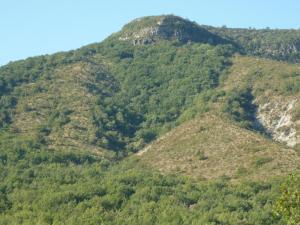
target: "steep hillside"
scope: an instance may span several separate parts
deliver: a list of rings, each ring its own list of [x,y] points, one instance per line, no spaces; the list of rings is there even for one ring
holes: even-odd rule
[[[209,26],[202,26],[206,29],[212,33],[219,36],[228,41],[235,43],[242,50],[240,51],[250,55],[252,55],[269,58],[277,60],[281,60],[293,62],[300,62],[300,29],[269,29],[271,28],[260,29],[248,28],[250,29],[228,28],[225,27],[217,28]]]
[[[33,136],[50,149],[88,151],[101,154],[107,150],[111,150],[121,157],[125,156],[130,152],[136,152],[163,133],[194,116],[211,110],[223,117],[229,116],[243,127],[260,130],[278,140],[297,147],[299,143],[299,84],[299,68],[297,64],[293,65],[281,62],[238,56],[232,62],[232,55],[239,51],[236,44],[226,41],[219,36],[194,23],[172,15],[153,17],[147,17],[135,20],[124,26],[121,31],[111,36],[102,43],[88,46],[70,52],[32,58],[9,64],[0,69],[0,126],[12,134],[18,135]],[[152,40],[146,43],[138,38]]]
[[[88,151],[98,154],[102,154],[104,150],[95,140],[97,136],[97,128],[93,119],[97,106],[97,101],[111,95],[118,88],[118,84],[110,75],[104,65],[99,60],[97,65],[91,61],[74,62],[66,63],[61,62],[57,65],[39,71],[34,79],[30,78],[19,83],[15,80],[24,78],[18,78],[18,74],[23,75],[25,69],[31,64],[29,59],[25,64],[26,66],[18,71],[16,66],[13,64],[3,68],[2,78],[6,83],[11,82],[11,86],[10,90],[2,92],[1,103],[3,106],[1,110],[4,115],[8,113],[9,117],[7,120],[3,119],[3,129],[22,138],[22,136],[28,137],[33,136],[39,142],[47,145],[50,149]],[[17,71],[11,74],[5,74],[5,70]],[[31,67],[37,67],[36,62],[32,61]],[[46,59],[42,64],[43,67],[47,67],[47,63]]]
[[[104,150],[96,144],[96,126],[93,119],[93,113],[97,104],[97,100],[111,94],[115,90],[117,85],[113,79],[101,64],[95,66],[90,62],[78,62],[59,66],[44,76],[40,77],[37,81],[22,85],[14,90],[14,93],[19,93],[18,100],[14,112],[10,128],[11,131],[21,135],[41,135],[42,141],[48,145],[50,149],[57,149],[62,150],[69,149],[90,151],[99,154]]]
[[[238,52],[249,55],[253,55],[278,60],[293,62],[300,62],[300,30],[292,29],[272,29],[268,28],[262,29],[252,29],[254,28],[245,29],[221,27],[215,27],[198,24],[174,15],[163,15],[161,16],[153,16],[140,18],[136,19],[124,26],[122,30],[111,36],[115,40],[125,41],[137,45],[153,44],[164,40],[175,41],[180,43],[195,42],[214,44],[232,44]]]
[[[206,114],[183,124],[164,135],[154,142],[146,147],[134,156],[140,158],[139,163],[144,164],[165,173],[170,173],[180,175],[186,175],[200,179],[210,179],[227,176],[233,179],[247,178],[253,180],[263,180],[275,176],[284,175],[298,168],[299,168],[300,158],[294,150],[275,143],[253,132],[241,128],[219,118],[217,116]]]
[[[290,146],[297,148],[300,142],[300,119],[299,115],[300,103],[300,65],[261,59],[250,57],[235,57],[233,61],[233,65],[230,69],[228,76],[222,88],[227,92],[237,92],[237,90],[248,90],[252,97],[251,103],[255,108],[255,119],[258,126],[263,126],[266,132],[272,136],[277,141],[283,142]]]
[[[232,54],[231,46],[224,45],[214,46],[200,43],[178,46],[166,41],[155,45],[134,47],[131,43],[116,42],[116,45],[112,46],[109,40],[98,47],[100,52],[91,54],[89,50],[82,50],[58,55],[36,58],[10,64],[0,69],[0,76],[5,86],[10,88],[1,92],[1,118],[2,128],[16,134],[35,135],[43,138],[42,142],[50,148],[60,150],[64,149],[100,151],[104,148],[115,151],[119,156],[131,151],[136,151],[155,138],[161,131],[175,125],[175,121],[186,108],[192,104],[192,99],[199,93],[217,86],[220,74],[230,65],[230,60],[226,57]],[[29,73],[30,77],[23,77]]]
[[[179,122],[186,121],[194,117],[200,113],[211,111],[224,118],[229,118],[238,123],[242,127],[254,130],[261,132],[277,141],[281,142],[297,149],[299,148],[299,119],[300,69],[299,64],[293,64],[258,58],[236,55],[232,60],[232,66],[220,78],[218,87],[201,93],[193,99],[193,104],[183,112],[178,120]]]

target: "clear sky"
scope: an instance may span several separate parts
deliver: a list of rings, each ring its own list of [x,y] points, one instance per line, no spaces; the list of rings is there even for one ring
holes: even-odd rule
[[[165,14],[174,14],[187,18],[200,24],[219,26],[225,25],[229,27],[249,27],[262,28],[266,27],[275,28],[300,28],[300,0],[204,0],[101,0],[0,0],[0,65],[6,64],[7,62],[32,56],[46,54],[78,48],[89,43],[98,42],[102,40],[113,32],[120,30],[122,26],[132,19],[143,16]]]

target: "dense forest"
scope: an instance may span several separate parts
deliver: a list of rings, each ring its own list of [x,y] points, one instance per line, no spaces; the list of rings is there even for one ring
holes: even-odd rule
[[[280,98],[296,100],[300,93],[299,49],[300,35],[299,30],[243,29],[217,28],[200,25],[176,16],[143,17],[128,24],[119,32],[113,34],[102,42],[93,44],[71,51],[30,58],[10,63],[0,68],[0,224],[164,224],[300,224],[300,182],[297,161],[300,156],[299,143],[290,147],[272,140],[272,134],[257,118],[258,108],[272,100],[279,102]],[[251,152],[244,160],[249,162],[253,174],[264,169],[267,164],[281,159],[276,168],[268,167],[270,174],[266,179],[249,179],[249,174],[244,167],[236,168],[235,176],[222,176],[212,179],[201,179],[193,177],[185,171],[185,166],[195,162],[188,159],[177,160],[176,176],[161,168],[152,168],[140,162],[146,159],[136,157],[160,140],[167,142],[169,132],[195,118],[204,118],[207,113],[221,119],[235,135],[223,137],[219,143],[216,138],[212,151],[217,155],[220,149],[233,149],[238,155],[243,150]],[[211,146],[208,131],[224,135],[208,126],[197,128],[190,136],[200,135],[202,149],[192,149],[196,154],[196,163],[210,162],[211,154],[203,153]],[[181,135],[173,135],[184,140],[168,152],[165,164],[168,165],[178,149],[189,154],[189,146],[201,147],[197,140]],[[291,122],[296,127],[285,127],[287,133],[299,129],[300,107],[296,102],[291,111]],[[259,157],[255,155],[267,150],[273,151],[274,157]],[[238,147],[233,145],[235,138],[243,140]],[[289,177],[286,168],[296,168]],[[237,136],[246,134],[252,139],[247,139]],[[206,168],[222,166],[220,162]]]
[[[145,168],[135,167],[135,161],[130,160],[118,165],[103,158],[82,153],[51,151],[44,149],[32,140],[15,138],[1,135],[1,184],[0,207],[1,213],[0,224],[116,224],[244,224],[283,224],[281,219],[273,213],[273,206],[275,199],[279,196],[278,191],[280,182],[275,180],[268,182],[246,182],[234,185],[225,177],[218,180],[197,182],[186,177],[175,177],[163,175]]]

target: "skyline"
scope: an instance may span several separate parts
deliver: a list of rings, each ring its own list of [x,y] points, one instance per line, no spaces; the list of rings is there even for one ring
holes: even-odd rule
[[[300,14],[298,13],[300,8],[300,2],[295,0],[283,1],[275,1],[267,0],[263,2],[256,0],[249,2],[234,0],[227,1],[223,0],[213,0],[209,2],[191,0],[193,1],[158,1],[160,0],[144,1],[131,0],[124,2],[113,0],[108,2],[92,0],[81,1],[61,0],[54,0],[50,2],[31,0],[21,2],[16,0],[2,0],[0,3],[0,24],[1,28],[0,35],[0,65],[4,65],[9,62],[29,57],[76,49],[85,45],[101,41],[114,32],[118,31],[127,23],[136,18],[145,16],[167,14],[174,14],[198,23],[208,25],[219,27],[225,25],[229,27],[249,28],[250,27],[258,29],[268,27],[273,29],[278,28],[288,28],[299,29]]]

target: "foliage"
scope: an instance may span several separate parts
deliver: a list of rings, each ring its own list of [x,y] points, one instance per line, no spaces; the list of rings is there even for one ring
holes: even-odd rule
[[[254,164],[256,167],[259,167],[263,165],[272,161],[273,159],[269,157],[259,157],[255,159]]]
[[[300,30],[288,29],[283,30],[277,29],[243,29],[227,28],[225,27],[219,28],[204,26],[206,28],[210,31],[220,36],[233,42],[239,47],[240,51],[249,55],[254,55],[263,57],[270,58],[277,60],[283,60],[293,62],[299,62],[300,58]]]
[[[198,94],[217,86],[220,74],[230,65],[230,61],[227,57],[231,55],[233,50],[229,45],[212,46],[207,44],[197,43],[181,45],[171,42],[164,42],[148,46],[137,46],[108,39],[108,40],[96,46],[88,46],[77,51],[29,59],[10,64],[0,69],[0,77],[3,81],[0,103],[2,105],[0,116],[2,125],[8,127],[12,124],[16,128],[15,121],[23,113],[25,118],[40,116],[41,124],[31,127],[36,133],[41,132],[35,127],[45,126],[49,131],[49,142],[58,141],[66,129],[71,126],[75,133],[74,137],[85,145],[100,147],[115,151],[120,155],[125,155],[132,151],[136,151],[152,140],[168,126],[174,126],[175,122],[185,109],[193,105],[193,100]],[[78,119],[74,121],[78,114],[85,116],[85,123]],[[91,132],[87,138],[77,127]],[[75,101],[82,102],[80,107],[75,107]],[[41,99],[45,103],[37,105],[37,99]],[[46,102],[53,107],[45,110]],[[110,62],[110,66],[105,62],[108,58]],[[8,79],[12,85],[6,85]],[[59,94],[61,98],[52,98]],[[73,88],[85,91],[77,91]],[[86,100],[85,96],[91,96]],[[88,108],[89,112],[83,112]]]
[[[231,118],[240,123],[243,127],[247,127],[249,128],[253,127],[253,123],[255,119],[256,106],[252,103],[254,98],[251,92],[251,88],[246,88],[242,89],[234,89],[230,92],[227,93],[223,107],[222,111],[228,114]]]
[[[282,224],[280,218],[272,216],[272,203],[277,195],[278,182],[266,183],[245,183],[234,185],[225,180],[219,180],[211,182],[198,182],[185,178],[167,176],[135,166],[137,162],[133,159],[124,161],[117,165],[100,157],[85,154],[51,151],[42,148],[41,144],[37,143],[32,139],[14,138],[1,134],[1,146],[0,165],[1,169],[0,196],[0,224],[104,224],[108,225],[119,224],[143,224],[147,225],[154,224],[237,224]]]
[[[231,183],[227,178],[211,181],[198,181],[183,177],[171,177],[143,167],[134,157],[123,158],[139,150],[148,143],[175,126],[205,112],[220,112],[247,128],[252,128],[256,109],[252,101],[264,91],[290,96],[300,92],[298,67],[278,62],[243,58],[238,75],[246,74],[246,79],[237,79],[226,76],[231,63],[231,56],[237,52],[293,62],[299,61],[299,31],[216,29],[201,26],[170,15],[163,23],[165,36],[154,44],[138,45],[117,39],[125,33],[136,32],[146,26],[153,26],[160,17],[147,19],[127,25],[124,30],[101,43],[94,44],[72,51],[30,58],[11,63],[0,68],[0,224],[132,224],[164,224],[283,224],[281,216],[292,225],[298,223],[299,218],[298,179],[286,183],[277,205],[278,217],[272,214],[273,202],[278,196],[279,181]],[[176,141],[180,139],[175,135],[171,139],[174,146],[172,153],[177,161],[176,149],[185,145],[191,147],[177,152],[181,159],[190,152],[197,158],[195,162],[191,159],[188,163],[194,169],[214,160],[214,153],[225,162],[226,156],[231,167],[233,157],[227,153],[235,154],[241,149],[244,154],[249,149],[267,149],[256,154],[262,156],[253,162],[260,174],[243,167],[235,167],[231,172],[237,176],[259,175],[271,167],[277,173],[272,163],[277,163],[280,156],[268,157],[278,148],[255,134],[219,121],[214,116],[203,127],[183,130],[185,135],[195,129],[197,134],[188,136],[180,147]],[[214,168],[209,171],[211,177],[216,177],[216,164],[210,163]],[[249,144],[250,136],[256,139],[255,144],[245,147],[245,143]],[[220,136],[218,124],[228,134]],[[244,134],[243,138],[237,139],[235,133]],[[219,149],[223,151],[224,156],[212,150]],[[294,166],[294,162],[287,165],[288,170]],[[225,143],[236,143],[235,148]],[[106,149],[115,153],[106,155]],[[295,120],[300,114],[295,110]],[[170,156],[165,166],[173,160]],[[245,67],[251,69],[244,74]]]
[[[281,189],[281,195],[279,199],[277,200],[275,209],[277,213],[283,217],[285,221],[288,225],[295,225],[300,223],[300,192],[299,194],[300,186],[300,176],[298,175],[290,175],[286,180],[284,184],[282,184]]]
[[[206,160],[208,158],[202,150],[198,150],[196,153],[197,158],[200,160]]]

